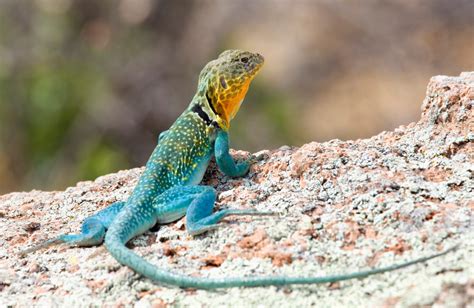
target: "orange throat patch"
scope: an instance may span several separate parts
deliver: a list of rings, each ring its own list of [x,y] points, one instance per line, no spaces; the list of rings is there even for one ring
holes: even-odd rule
[[[229,100],[219,102],[220,115],[223,117],[223,125],[225,129],[229,129],[230,125],[230,122],[235,116],[238,112],[248,90],[250,83],[249,79],[241,88],[240,92]]]

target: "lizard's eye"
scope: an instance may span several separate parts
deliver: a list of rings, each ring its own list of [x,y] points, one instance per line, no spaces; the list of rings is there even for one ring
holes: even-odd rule
[[[241,57],[241,62],[246,63],[247,63],[249,59],[247,58],[249,57],[243,57],[242,59]]]

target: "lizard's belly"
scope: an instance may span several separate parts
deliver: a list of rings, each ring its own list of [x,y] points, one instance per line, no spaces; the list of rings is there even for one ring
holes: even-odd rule
[[[188,178],[183,184],[186,185],[197,185],[201,182],[207,168],[209,164],[211,158],[211,154],[209,154],[204,157],[198,162],[197,161],[197,165],[193,170],[191,174]]]

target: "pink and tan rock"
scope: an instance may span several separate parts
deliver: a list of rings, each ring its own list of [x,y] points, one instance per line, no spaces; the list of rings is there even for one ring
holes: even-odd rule
[[[102,247],[82,248],[54,247],[20,258],[14,253],[28,246],[64,232],[78,232],[82,219],[113,202],[126,199],[143,169],[139,168],[103,176],[92,182],[81,182],[63,192],[46,192],[36,191],[8,194],[0,197],[0,306],[59,305],[86,306],[90,305],[201,306],[271,306],[281,304],[292,306],[374,306],[397,307],[429,305],[461,307],[474,303],[474,73],[464,73],[457,77],[435,76],[429,83],[420,121],[364,140],[313,142],[298,148],[285,147],[265,152],[269,157],[253,166],[249,175],[243,179],[231,179],[223,176],[212,166],[204,181],[220,192],[218,207],[254,208],[279,212],[281,216],[252,219],[243,217],[226,219],[226,227],[192,239],[186,233],[183,220],[134,239],[131,244],[134,250],[158,266],[193,276],[218,277],[252,275],[328,275],[399,262],[430,254],[457,243],[463,243],[458,251],[421,265],[360,280],[342,282],[337,284],[278,288],[236,289],[214,292],[163,287],[139,276],[129,269],[121,266]]]

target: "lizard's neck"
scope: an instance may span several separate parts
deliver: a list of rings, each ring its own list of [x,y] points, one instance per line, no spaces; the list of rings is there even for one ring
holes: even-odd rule
[[[206,94],[205,89],[200,89],[196,94],[187,109],[187,111],[196,113],[209,127],[216,128],[220,128],[227,131],[229,127],[227,123],[221,118],[213,107],[209,97]]]

